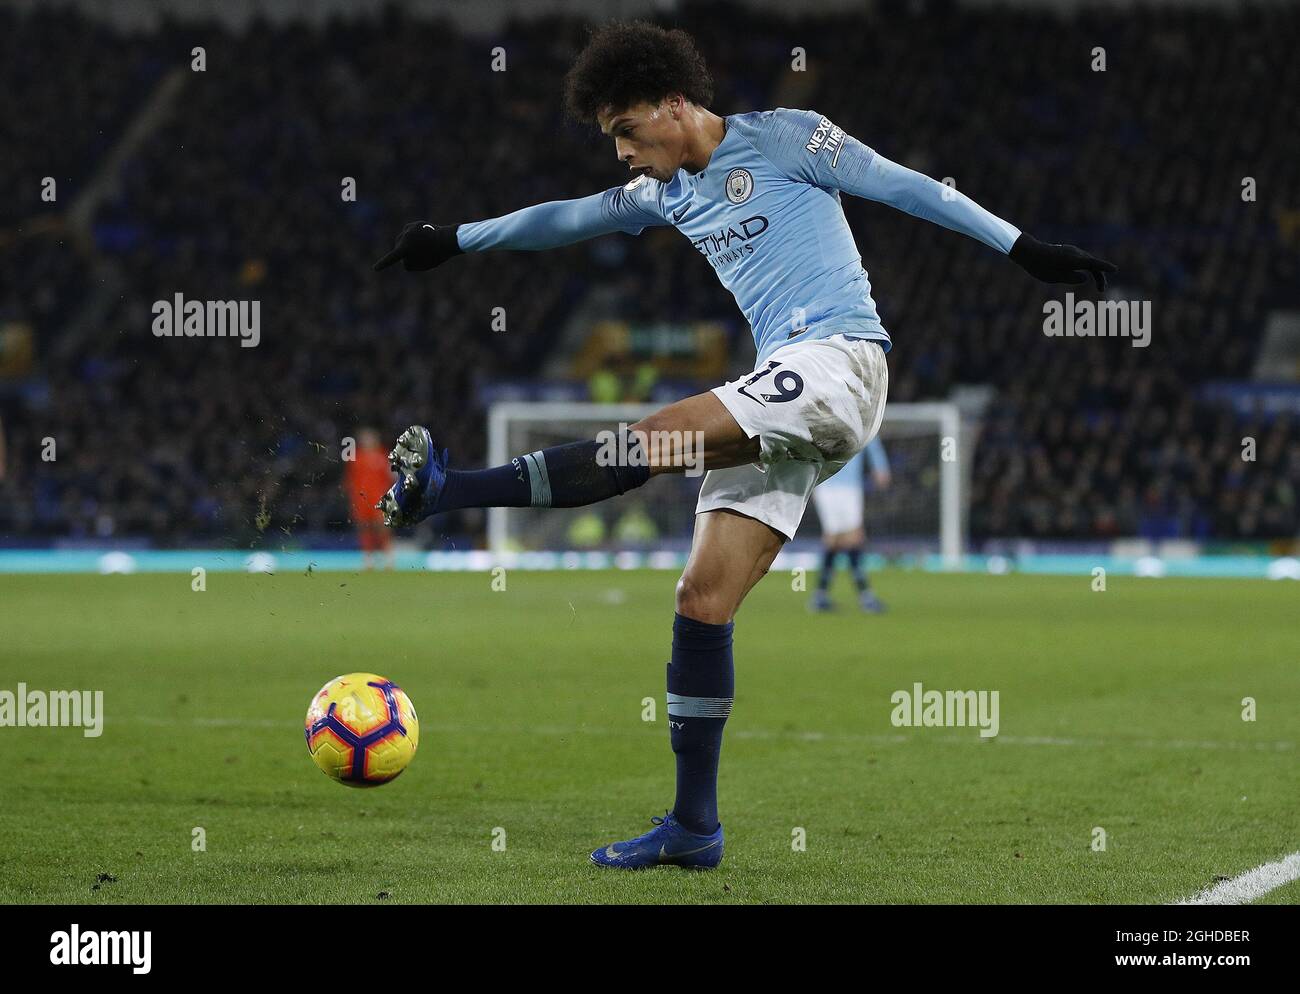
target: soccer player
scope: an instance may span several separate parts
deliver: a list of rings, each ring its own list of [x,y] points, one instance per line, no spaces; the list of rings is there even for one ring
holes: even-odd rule
[[[870,613],[884,613],[885,606],[873,591],[863,563],[866,541],[864,523],[863,462],[869,463],[874,487],[880,491],[890,485],[891,477],[889,462],[882,442],[877,436],[836,474],[816,487],[812,496],[822,528],[823,563],[810,605],[812,610],[822,612],[833,611],[829,590],[838,556],[842,551],[848,560],[852,578],[857,590],[860,609]]]
[[[500,506],[578,507],[624,494],[658,474],[681,472],[702,457],[706,473],[698,499],[692,549],[677,585],[667,686],[669,730],[677,777],[674,807],[644,835],[595,850],[590,859],[602,866],[634,869],[668,863],[695,868],[716,867],[724,854],[715,789],[722,734],[733,700],[732,618],[798,526],[813,488],[869,444],[882,420],[887,384],[886,352],[890,346],[839,199],[843,193],[878,201],[974,238],[1047,282],[1080,283],[1091,276],[1100,290],[1116,267],[1072,246],[1041,243],[950,188],[887,159],[814,111],[781,109],[720,116],[710,110],[713,86],[704,61],[687,33],[634,22],[607,24],[594,33],[566,77],[566,108],[579,121],[594,122],[612,139],[617,160],[633,174],[627,184],[578,199],[537,204],[494,219],[447,225],[413,222],[402,228],[394,248],[375,263],[376,270],[401,262],[408,271],[427,271],[462,253],[510,249],[539,251],[615,232],[637,235],[649,226],[674,226],[714,270],[752,327],[758,358],[752,374],[667,406],[621,432],[616,446],[598,437],[521,454],[505,465],[479,470],[453,469],[424,426],[406,430],[390,454],[400,479],[381,501],[388,524],[399,527],[456,508]]]
[[[394,565],[391,533],[384,526],[383,514],[377,509],[375,501],[393,484],[393,473],[378,433],[374,429],[366,428],[358,432],[356,449],[352,460],[346,462],[344,487],[349,499],[351,514],[363,555],[363,569],[372,569],[372,556],[378,552],[385,568],[392,569]]]

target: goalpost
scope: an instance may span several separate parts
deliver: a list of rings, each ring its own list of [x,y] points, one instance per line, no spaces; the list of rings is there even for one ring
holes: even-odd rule
[[[890,556],[939,556],[946,569],[960,566],[965,543],[968,461],[960,413],[955,403],[888,404],[880,433],[890,464],[892,483],[883,490],[874,488],[868,471],[864,476],[868,550]],[[492,552],[600,550],[686,551],[689,547],[695,502],[702,478],[674,474],[612,501],[580,509],[494,508],[488,510],[488,541]],[[500,402],[489,407],[488,465],[502,465],[515,456],[565,442],[595,437],[598,432],[637,421],[662,408],[662,404],[599,404],[579,402]],[[817,537],[819,524],[811,501],[797,538]]]

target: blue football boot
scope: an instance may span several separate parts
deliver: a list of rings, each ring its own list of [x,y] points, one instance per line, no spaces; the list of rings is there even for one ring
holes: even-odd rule
[[[655,827],[647,833],[631,840],[613,843],[605,848],[592,852],[589,859],[598,866],[628,869],[641,869],[662,865],[672,865],[694,869],[713,869],[721,863],[723,855],[723,830],[720,824],[712,834],[703,835],[692,833],[678,823],[670,812],[662,818],[655,816],[651,820]]]
[[[376,507],[383,512],[385,526],[396,527],[414,525],[435,512],[438,498],[446,481],[447,450],[438,451],[428,430],[420,426],[412,426],[401,435],[390,455],[390,468],[400,476],[397,481],[380,500]]]
[[[818,613],[824,613],[834,611],[834,605],[829,596],[828,591],[818,588],[814,592],[809,604],[809,610]]]
[[[886,610],[886,606],[876,595],[870,588],[861,592],[859,596],[859,604],[862,611],[874,614],[883,614]]]

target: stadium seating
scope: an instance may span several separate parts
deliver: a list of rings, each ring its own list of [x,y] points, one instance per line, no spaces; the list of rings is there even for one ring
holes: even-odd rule
[[[67,11],[30,15],[0,10],[0,62],[18,70],[0,100],[2,119],[42,123],[5,144],[0,181],[27,196],[0,201],[0,321],[34,326],[38,361],[30,378],[0,383],[10,466],[0,485],[0,533],[8,542],[133,535],[157,544],[254,543],[270,535],[349,536],[339,461],[339,440],[367,424],[393,435],[410,422],[430,423],[463,464],[483,459],[485,421],[475,390],[485,379],[534,375],[566,316],[594,285],[617,286],[628,319],[720,320],[729,330],[738,367],[753,353],[742,319],[706,264],[672,231],[649,231],[611,251],[592,242],[546,253],[467,257],[430,276],[369,270],[405,220],[463,221],[608,188],[624,180],[607,138],[561,120],[561,76],[583,39],[583,25],[565,18],[522,21],[489,39],[460,36],[447,22],[386,18],[316,27],[260,24],[244,35],[187,22],[123,37]],[[1039,238],[1075,242],[1120,264],[1123,297],[1151,301],[1155,328],[1149,349],[1121,340],[1049,340],[1041,331],[1044,288],[983,246],[874,204],[845,200],[885,324],[893,336],[891,400],[943,398],[956,383],[995,386],[973,463],[972,536],[1090,539],[1129,535],[1237,540],[1297,535],[1300,419],[1239,417],[1199,396],[1206,382],[1248,378],[1268,309],[1300,304],[1297,244],[1268,204],[1294,192],[1300,133],[1253,93],[1300,94],[1300,10],[1113,10],[1069,18],[1013,11],[825,17],[790,24],[750,10],[737,33],[724,5],[686,7],[678,21],[696,34],[715,71],[719,113],[782,105],[815,108],[890,157],[943,179]],[[41,177],[56,176],[64,208],[101,168],[118,134],[175,66],[186,74],[172,113],[128,158],[94,218],[92,246],[39,223],[57,210],[39,199]],[[150,303],[179,293],[208,299],[260,298],[262,342],[253,350],[225,340],[161,340],[150,333]],[[466,512],[438,526],[468,542],[482,538],[482,513]],[[24,71],[24,52],[38,50],[57,72]],[[1259,458],[1247,468],[1240,457],[1243,436],[1258,438]],[[1107,72],[1087,71],[1093,45],[1106,47]],[[1261,202],[1242,204],[1242,177],[1256,178]],[[790,72],[792,47],[806,47],[810,71]],[[508,72],[489,71],[492,46],[507,49]],[[40,438],[57,438],[60,458],[42,462]],[[205,46],[207,71],[190,72],[190,49]],[[492,308],[505,307],[507,331],[491,331]],[[356,178],[357,202],[341,200],[343,178]]]

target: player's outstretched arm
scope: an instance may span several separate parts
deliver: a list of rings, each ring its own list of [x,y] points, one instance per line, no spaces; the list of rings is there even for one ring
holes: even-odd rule
[[[654,190],[635,181],[631,184],[579,199],[549,202],[528,207],[497,218],[455,225],[439,225],[417,222],[408,223],[400,233],[394,248],[374,264],[374,270],[382,270],[400,261],[409,272],[433,269],[459,253],[505,249],[536,251],[563,246],[613,232],[640,233],[646,226],[667,224],[656,208],[657,200]]]
[[[876,200],[975,238],[1007,255],[1035,278],[1050,283],[1080,284],[1092,277],[1099,292],[1105,290],[1108,276],[1118,271],[1116,266],[1074,246],[1044,243],[994,215],[954,188],[885,158],[868,149],[870,160],[861,171],[862,182],[848,192]]]
[[[880,202],[972,237],[1008,256],[1035,277],[1046,282],[1079,284],[1091,277],[1100,291],[1105,289],[1107,277],[1117,271],[1117,267],[1074,246],[1043,243],[981,207],[954,188],[886,158],[812,111],[778,110],[771,129],[763,136],[764,149],[795,175],[806,182]]]

